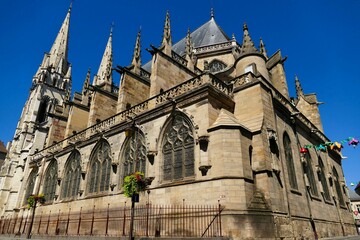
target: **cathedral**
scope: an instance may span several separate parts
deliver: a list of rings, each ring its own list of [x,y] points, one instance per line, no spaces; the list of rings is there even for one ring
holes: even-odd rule
[[[109,36],[99,68],[93,78],[88,70],[82,88],[72,93],[72,67],[68,58],[69,33],[71,12],[70,7],[49,52],[44,54],[43,60],[32,79],[29,96],[24,106],[0,174],[0,234],[52,236],[71,235],[155,237],[223,237],[229,239],[315,239],[335,236],[356,235],[356,230],[342,170],[340,147],[312,148],[329,141],[323,130],[316,95],[304,93],[299,79],[295,77],[296,97],[290,97],[284,66],[285,59],[280,50],[270,55],[266,50],[264,42],[255,43],[246,24],[243,25],[243,36],[240,42],[226,34],[217,23],[212,12],[209,20],[174,44],[172,38],[169,11],[165,15],[161,46],[150,46],[151,61],[141,64],[141,31],[136,37],[130,66],[115,66],[112,57],[112,31]],[[125,197],[123,187],[124,177],[141,171],[149,184],[136,200]],[[113,72],[120,73],[120,82],[114,82]],[[29,199],[35,199],[35,205],[29,206]]]

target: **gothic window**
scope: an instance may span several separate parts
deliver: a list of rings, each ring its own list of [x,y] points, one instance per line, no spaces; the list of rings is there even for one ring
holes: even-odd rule
[[[324,197],[326,200],[330,200],[330,196],[329,189],[328,187],[326,178],[324,165],[321,158],[319,156],[318,162],[319,166],[319,170],[318,174],[323,190]]]
[[[339,176],[334,166],[333,169],[333,173],[334,183],[336,190],[338,198],[339,203],[341,206],[345,206],[345,204],[339,181]]]
[[[218,60],[213,60],[209,65],[209,71],[212,72],[212,73],[221,71],[227,67],[228,66],[224,63]]]
[[[44,186],[43,190],[46,201],[53,201],[54,197],[55,199],[56,188],[58,176],[57,171],[58,173],[58,169],[56,160],[52,160],[48,166],[46,171],[45,174],[44,182]]]
[[[318,191],[316,183],[312,166],[312,162],[311,157],[309,152],[305,154],[306,164],[304,167],[304,171],[306,174],[308,178],[310,186],[310,193],[315,196],[318,196]]]
[[[61,198],[66,199],[71,198],[75,198],[77,194],[79,189],[81,173],[80,156],[79,152],[75,151],[70,156],[66,163],[65,168],[65,173],[63,181],[62,188]]]
[[[139,129],[135,129],[129,132],[130,134],[125,141],[124,147],[122,152],[122,170],[120,176],[120,182],[119,186],[121,186],[123,181],[124,177],[138,171],[145,173],[146,167],[147,151],[145,145],[145,136],[141,133]]]
[[[111,160],[111,156],[110,147],[108,143],[104,141],[100,141],[102,142],[98,143],[90,157],[90,170],[88,178],[88,193],[92,194],[93,193],[98,193],[108,191],[110,183]]]
[[[50,100],[51,99],[47,96],[45,96],[40,102],[37,115],[36,122],[41,123],[45,121],[46,121],[47,115],[47,110]]]
[[[167,127],[164,134],[164,138],[162,146],[163,160],[163,180],[167,181],[172,180],[179,180],[185,178],[194,176],[194,143],[193,130],[190,122],[184,116],[180,114],[176,114],[173,118],[171,122]]]
[[[27,204],[27,200],[30,195],[33,194],[34,189],[35,185],[36,178],[37,176],[38,168],[34,168],[29,175],[27,182],[27,186],[25,194],[24,203],[25,204]]]
[[[294,189],[298,189],[297,181],[296,176],[295,168],[293,158],[292,150],[291,146],[291,142],[289,136],[285,133],[283,138],[283,142],[285,154],[285,158],[286,162],[288,175],[290,183],[291,188]]]

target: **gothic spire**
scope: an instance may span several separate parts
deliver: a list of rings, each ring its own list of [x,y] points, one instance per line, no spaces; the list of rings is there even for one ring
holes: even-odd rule
[[[70,17],[71,13],[72,5],[71,3],[67,13],[67,14],[58,33],[49,53],[49,60],[46,64],[59,68],[62,74],[66,74],[67,73],[68,61],[68,47],[69,33]],[[40,66],[43,67],[48,67],[46,66]]]
[[[193,70],[194,66],[194,60],[193,47],[191,41],[191,33],[189,27],[187,32],[186,39],[186,44],[185,48],[187,64],[187,67]]]
[[[86,75],[86,78],[85,78],[82,90],[82,94],[85,94],[86,93],[88,88],[90,84],[90,79],[91,69],[89,68]]]
[[[214,8],[211,8],[210,15],[211,18],[214,18]]]
[[[170,16],[169,11],[167,11],[166,16],[164,27],[164,31],[163,36],[161,47],[162,48],[164,53],[168,55],[171,55],[171,51],[172,43],[171,35],[170,20]]]
[[[260,38],[260,53],[263,54],[266,59],[268,59],[267,52],[265,47],[265,43],[264,45],[262,38]]]
[[[112,28],[111,26],[110,33],[106,47],[97,73],[94,78],[93,85],[101,85],[105,84],[109,86],[113,85],[112,84],[112,67],[113,63],[112,60],[113,56],[112,49]]]
[[[132,61],[132,63],[131,63],[134,68],[135,72],[136,72],[140,69],[141,63],[141,41],[140,43],[141,37],[141,29],[140,29],[137,35],[134,51]]]
[[[254,44],[249,34],[247,25],[248,24],[244,23],[243,30],[243,43],[241,49],[241,53],[250,53],[257,52],[257,50],[254,46]]]
[[[299,96],[304,96],[304,94],[301,86],[300,81],[296,75],[295,76],[295,82],[296,90],[297,98],[301,97]]]

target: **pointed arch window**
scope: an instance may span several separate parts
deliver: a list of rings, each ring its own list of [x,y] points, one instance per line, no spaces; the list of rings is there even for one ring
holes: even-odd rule
[[[35,183],[38,171],[38,169],[36,166],[30,173],[28,177],[26,191],[25,190],[24,203],[22,204],[26,204],[28,203],[27,200],[30,195],[33,194],[34,189],[35,185]]]
[[[288,176],[290,183],[290,187],[293,189],[298,189],[298,186],[296,176],[295,168],[293,158],[291,143],[289,136],[285,133],[283,137],[283,142],[285,154],[285,158],[287,167]]]
[[[311,195],[316,196],[318,196],[318,191],[316,183],[312,166],[312,162],[311,157],[309,152],[305,153],[306,164],[304,167],[304,171],[306,174],[308,178],[310,186],[310,191]]]
[[[74,151],[70,156],[67,161],[65,167],[65,172],[62,187],[61,198],[64,199],[68,199],[75,198],[79,190],[81,174],[80,155],[78,151]]]
[[[193,129],[191,124],[189,120],[182,114],[175,114],[171,122],[167,127],[164,133],[164,137],[162,146],[163,160],[163,180],[167,181],[172,180],[181,180],[181,179],[194,176],[194,144]]]
[[[339,176],[334,166],[333,168],[333,173],[334,183],[338,198],[338,201],[341,206],[345,206],[345,204],[339,181]]]
[[[57,181],[58,177],[58,169],[57,162],[56,160],[52,160],[48,166],[46,171],[45,173],[44,186],[43,190],[46,201],[53,201],[55,197]]]
[[[319,156],[318,161],[319,167],[318,176],[320,180],[322,186],[324,198],[327,200],[330,200],[330,195],[328,186],[325,173],[325,168],[322,160]]]
[[[90,162],[90,172],[88,180],[88,193],[90,194],[103,192],[108,191],[110,184],[111,157],[110,147],[108,143],[104,141],[99,142],[91,155]]]
[[[44,96],[40,102],[37,115],[36,122],[41,123],[46,121],[47,115],[47,110],[50,102],[50,98],[48,96]]]
[[[137,171],[143,172],[145,175],[146,167],[147,152],[145,144],[145,136],[141,133],[139,129],[135,129],[130,131],[131,135],[127,137],[124,146],[122,156],[122,170],[120,176],[120,182],[119,186],[121,186],[123,181],[124,177],[133,173]]]

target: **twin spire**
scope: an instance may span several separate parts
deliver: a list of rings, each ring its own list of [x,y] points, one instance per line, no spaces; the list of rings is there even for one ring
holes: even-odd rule
[[[113,63],[112,38],[112,28],[111,26],[110,33],[108,40],[102,59],[98,70],[97,75],[94,76],[93,85],[101,86],[105,84],[106,85],[111,87],[112,83],[112,69]],[[108,87],[107,90],[109,90]]]

